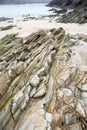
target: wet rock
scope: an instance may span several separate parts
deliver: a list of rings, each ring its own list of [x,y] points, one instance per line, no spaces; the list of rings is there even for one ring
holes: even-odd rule
[[[81,125],[80,123],[76,124],[75,124],[68,126],[68,130],[82,130]]]
[[[87,92],[87,84],[84,84],[83,86],[82,84],[81,91]]]
[[[46,61],[44,66],[46,71],[49,69],[49,66],[47,61]]]
[[[29,65],[31,60],[28,58],[28,60],[26,62],[27,65]]]
[[[31,90],[30,97],[33,97],[34,96],[36,92],[36,88],[34,88]]]
[[[67,71],[66,70],[64,77],[63,75],[62,79],[65,83],[66,86],[68,86],[70,82],[71,78],[70,77],[70,73]]]
[[[39,77],[44,76],[46,76],[46,71],[44,66],[43,68],[42,68],[38,71],[38,75]]]
[[[14,120],[17,121],[18,121],[19,118],[21,114],[21,110],[19,109],[18,109],[15,114],[14,116]]]
[[[60,128],[62,121],[63,123],[64,116],[63,115],[63,111],[61,110],[60,109],[58,113],[54,113],[53,115],[54,119],[54,124],[55,122],[56,126],[59,126]]]
[[[59,35],[63,30],[63,28],[59,28],[58,30],[54,30],[52,33],[54,34],[52,35]]]
[[[55,14],[56,18],[58,15],[58,21],[57,19],[58,22],[69,23],[81,23],[79,24],[86,23],[87,21],[87,7],[86,9],[87,5],[87,2],[84,0],[85,1],[79,0],[71,0],[73,1],[67,0],[61,0],[63,1],[57,0],[53,0],[48,4],[51,6],[56,6],[61,7],[62,5],[63,9],[59,10],[55,9],[51,9],[57,14]],[[72,9],[70,10],[67,9],[66,11],[66,8],[71,8],[72,6]],[[63,13],[62,15],[60,14]]]
[[[16,34],[10,34],[12,35],[7,35],[3,38],[1,39],[0,44],[8,45],[9,44],[14,40],[15,40],[15,38]]]
[[[16,74],[19,74],[23,72],[26,67],[27,67],[25,63],[21,62],[18,63],[14,65],[13,65],[11,69],[13,70],[11,71],[15,71]]]
[[[12,27],[16,27],[16,25],[9,25],[5,27],[0,27],[0,31],[8,30],[14,28]]]
[[[58,89],[57,92],[57,97],[59,98],[63,98],[64,92],[63,94],[62,90]]]
[[[37,75],[33,76],[30,80],[30,85],[33,87],[37,87],[39,85],[40,79],[38,76],[39,75]]]
[[[23,100],[21,104],[20,109],[21,110],[23,111],[24,110],[26,106],[28,101],[29,101],[29,97],[27,101],[26,100],[26,99]]]
[[[73,102],[74,100],[74,96],[71,90],[64,88],[62,89],[63,95],[63,101],[67,104],[69,104]]]
[[[87,92],[81,92],[81,97],[86,99],[87,97]]]
[[[60,130],[62,129],[58,127],[57,126],[55,130]]]
[[[52,58],[50,54],[47,58],[47,62],[49,66],[52,62]]]
[[[3,121],[5,121],[4,123],[4,126],[6,125],[5,122],[7,123],[6,121],[8,121],[10,119],[11,116],[11,112],[10,112],[10,104],[9,104],[5,106],[4,110],[0,112],[0,123],[2,123]],[[7,117],[8,115],[9,117]],[[6,119],[6,117],[8,118]],[[7,120],[5,121],[5,119]]]
[[[26,94],[30,95],[31,91],[31,87],[32,88],[29,84],[28,82],[26,85],[25,91],[24,89],[24,94]]]
[[[76,116],[73,117],[73,114],[72,114],[68,113],[70,114],[65,114],[64,119],[65,124],[68,125],[74,124],[78,121],[76,121]]]
[[[51,130],[53,129],[58,130],[67,129],[71,130],[76,128],[79,130],[81,130],[86,127],[87,102],[87,92],[86,88],[87,78],[87,72],[83,70],[81,71],[78,64],[76,65],[71,61],[72,55],[72,51],[70,51],[73,47],[68,48],[63,44],[70,42],[75,42],[78,41],[78,37],[67,35],[66,37],[65,31],[61,28],[58,29],[42,30],[32,34],[28,37],[27,37],[25,41],[21,41],[15,38],[7,40],[8,37],[5,38],[4,41],[8,41],[2,45],[1,41],[0,48],[0,104],[0,129],[6,130],[10,129],[11,130],[15,129],[16,130],[20,129],[33,130]],[[72,41],[72,39],[76,40],[77,41]]]
[[[12,104],[12,111],[11,109],[12,113],[13,114],[16,112],[17,108],[18,107],[16,102],[15,102],[13,103]]]
[[[76,108],[76,112],[80,114],[79,115],[82,117],[83,117],[87,116],[85,114],[84,104],[80,103],[82,102],[77,102]]]
[[[46,97],[46,105],[48,106],[50,101],[51,101],[53,94],[53,88],[54,82],[53,77],[50,77],[48,85],[48,89]]]
[[[21,91],[17,93],[13,99],[12,102],[19,103],[21,102],[24,96],[22,92]]]
[[[79,43],[78,42],[76,39],[71,39],[63,45],[66,45],[64,46],[70,47],[74,46]]]
[[[16,77],[16,73],[13,69],[9,69],[8,72],[8,73],[10,80],[12,80]]]
[[[61,80],[58,80],[58,86],[62,88],[63,87],[65,87],[65,83],[63,79],[59,79]]]
[[[53,119],[52,114],[48,113],[46,113],[46,120],[50,123],[48,124],[52,125],[52,121]]]
[[[46,93],[46,86],[43,82],[40,86],[41,87],[38,87],[36,94],[32,97],[37,98],[44,96]]]
[[[69,69],[70,77],[73,79],[74,78],[77,72],[77,68],[76,67],[72,67]]]
[[[10,81],[8,73],[3,73],[5,74],[1,74],[0,77],[0,95],[3,95],[4,92],[6,92],[9,86],[9,84],[8,84]]]

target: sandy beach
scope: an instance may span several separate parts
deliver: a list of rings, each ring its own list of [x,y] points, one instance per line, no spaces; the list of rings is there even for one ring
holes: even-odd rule
[[[11,25],[16,25],[16,27],[12,27],[14,28],[8,30],[0,31],[0,38],[3,38],[5,35],[13,33],[18,33],[18,36],[21,37],[25,37],[32,33],[33,32],[35,32],[39,30],[40,29],[46,29],[57,28],[61,27],[65,29],[64,30],[67,32],[65,33],[76,34],[82,34],[87,35],[87,23],[85,24],[75,24],[73,23],[69,24],[71,23],[66,24],[62,23],[56,23],[55,21],[51,21],[48,19],[44,19],[38,20],[34,19],[30,19],[26,21],[20,20],[13,20],[13,22],[11,23],[7,21],[1,22],[0,21],[0,26],[3,27]]]

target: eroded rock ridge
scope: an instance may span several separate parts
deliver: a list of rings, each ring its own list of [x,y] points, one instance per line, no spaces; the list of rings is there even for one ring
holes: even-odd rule
[[[72,61],[72,50],[73,46],[79,47],[80,40],[86,43],[86,36],[80,37],[81,36],[76,37],[65,34],[65,31],[61,28],[57,29],[45,30],[40,30],[37,32],[32,34],[24,40],[20,38],[16,38],[14,34],[8,38],[8,36],[1,40],[0,49],[0,130],[58,130],[86,130],[87,128],[87,73],[87,69],[82,69],[77,64]]]

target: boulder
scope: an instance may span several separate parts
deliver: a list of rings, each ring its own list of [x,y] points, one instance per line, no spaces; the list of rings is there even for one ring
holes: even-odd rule
[[[40,86],[41,87],[38,87],[36,94],[32,97],[37,98],[44,96],[46,93],[46,86],[43,82]]]
[[[74,96],[71,90],[64,88],[62,88],[63,96],[63,98],[62,98],[65,103],[68,104],[72,103],[74,100]]]
[[[82,102],[77,102],[76,108],[76,112],[82,117],[85,118],[86,114],[85,111],[84,104],[80,103]]]
[[[2,73],[0,76],[0,96],[4,94],[8,89],[9,87],[10,79],[8,73]]]
[[[38,76],[39,75],[37,75],[33,76],[30,80],[30,85],[33,87],[37,87],[39,85],[40,79]]]
[[[76,124],[73,124],[69,126],[68,126],[67,130],[82,130],[81,125],[80,123]]]

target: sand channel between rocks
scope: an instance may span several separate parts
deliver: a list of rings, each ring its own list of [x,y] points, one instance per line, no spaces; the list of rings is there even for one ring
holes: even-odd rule
[[[22,37],[26,37],[27,36],[33,32],[35,32],[39,30],[40,29],[46,29],[57,28],[61,27],[65,29],[64,30],[67,32],[65,33],[75,34],[79,34],[77,33],[87,35],[87,23],[85,24],[75,24],[73,23],[69,24],[71,23],[66,24],[62,23],[56,23],[53,21],[50,22],[47,18],[47,20],[42,19],[44,20],[37,20],[33,19],[33,20],[24,21],[22,20],[17,21],[19,20],[14,20],[12,21],[14,22],[10,23],[6,21],[4,22],[0,22],[0,26],[3,27],[7,26],[13,24],[11,25],[16,25],[16,27],[12,27],[14,28],[8,30],[0,31],[0,38],[1,38],[8,34],[14,33],[18,33],[18,36]]]

